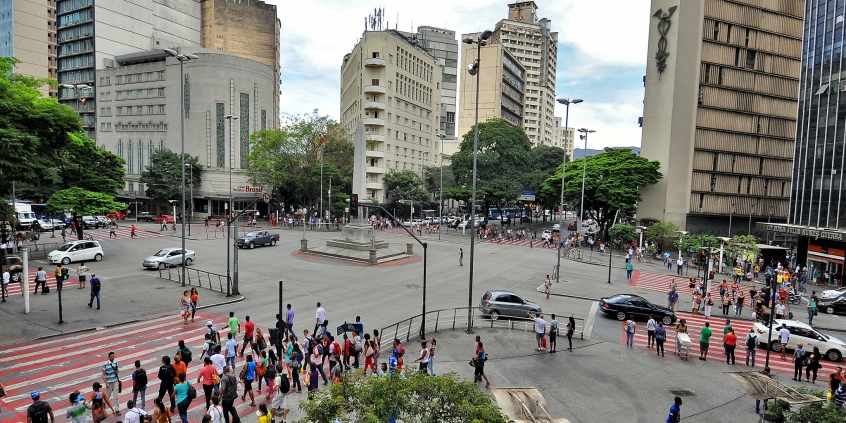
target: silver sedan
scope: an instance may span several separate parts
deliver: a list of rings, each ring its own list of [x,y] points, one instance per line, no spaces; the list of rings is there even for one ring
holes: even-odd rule
[[[160,250],[153,255],[144,259],[142,264],[144,268],[156,268],[162,270],[171,266],[179,266],[182,262],[182,248],[166,248]],[[185,250],[185,265],[190,266],[195,259],[195,252],[192,250]]]

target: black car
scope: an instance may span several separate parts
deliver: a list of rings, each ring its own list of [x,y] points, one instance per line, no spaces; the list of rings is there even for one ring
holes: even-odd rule
[[[656,305],[637,295],[621,294],[608,297],[600,298],[600,310],[606,314],[617,318],[618,320],[623,321],[630,317],[634,319],[646,320],[651,314],[657,321],[661,321],[665,325],[669,325],[675,322],[677,318],[673,311],[665,307]]]
[[[846,314],[846,293],[837,297],[829,299],[822,299],[817,302],[817,309],[825,312],[829,314]]]

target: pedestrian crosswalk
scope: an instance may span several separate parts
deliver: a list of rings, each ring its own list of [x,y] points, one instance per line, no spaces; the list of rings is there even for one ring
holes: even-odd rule
[[[643,271],[634,271],[632,277],[629,281],[629,285],[651,290],[669,292],[672,281],[675,280],[677,287],[677,291],[684,301],[684,296],[690,296],[693,290],[689,286],[689,277],[683,276],[677,276],[666,274],[660,274]],[[710,292],[715,302],[715,308],[718,306],[720,297],[719,292],[719,285],[722,279],[711,281]],[[747,281],[738,288],[746,294],[751,288]],[[731,294],[731,282],[729,279],[727,293]],[[760,288],[756,285],[756,289]],[[748,307],[748,299],[746,304]]]
[[[93,240],[103,242],[101,241],[131,239],[131,225],[118,227],[115,231],[115,235],[110,235],[109,229],[97,229],[84,231],[85,236],[90,235]],[[140,230],[136,229],[136,238],[160,238],[170,233],[171,230],[159,232],[153,232],[146,230]],[[67,240],[76,239],[75,237],[69,236],[68,235]]]
[[[41,399],[49,402],[57,419],[63,422],[68,402],[68,395],[77,389],[84,394],[90,393],[93,382],[102,381],[101,367],[107,360],[108,352],[114,352],[118,361],[123,390],[120,396],[120,408],[126,412],[126,402],[132,398],[131,379],[135,360],[140,360],[143,368],[147,371],[149,380],[146,392],[146,409],[151,410],[160,385],[156,376],[163,355],[174,356],[179,340],[184,340],[193,352],[193,360],[188,367],[188,380],[194,383],[202,366],[201,347],[206,332],[205,321],[212,320],[217,328],[225,325],[224,318],[198,310],[195,322],[185,325],[177,315],[112,327],[103,328],[93,331],[19,344],[0,350],[0,381],[5,385],[6,397],[0,399],[3,411],[0,415],[0,423],[18,423],[26,420],[26,409],[31,403],[30,392],[40,390]],[[199,421],[206,410],[202,389],[198,389],[198,398],[191,403],[188,414],[191,421]],[[236,408],[241,416],[254,412],[258,407],[250,407],[248,398],[245,403],[236,399]],[[256,395],[256,403],[266,402],[267,387],[264,395]],[[239,357],[235,363],[239,370],[244,361]],[[297,393],[288,402],[298,400]]]
[[[707,358],[707,362],[715,362],[714,366],[725,366],[727,355],[724,348],[724,338],[723,331],[726,324],[725,318],[721,318],[714,316],[707,318],[703,316],[684,313],[677,313],[679,319],[685,318],[688,328],[687,332],[691,341],[689,356],[690,361],[698,363],[701,350],[699,341],[705,322],[709,322],[713,334],[710,338]],[[745,370],[746,354],[745,338],[753,326],[753,322],[736,320],[731,320],[730,324],[738,337],[735,352],[735,365],[731,366],[731,370]],[[794,365],[790,358],[793,352],[789,351],[785,354],[786,359],[781,359],[781,353],[770,351],[769,367],[773,371],[793,375]],[[686,354],[678,354],[676,337],[678,321],[672,325],[665,328],[667,333],[664,346],[665,357],[659,359],[670,360],[674,355],[676,359],[687,356]],[[648,335],[644,324],[637,321],[637,328],[633,341],[634,347],[656,351],[655,347],[649,349]],[[822,390],[837,364],[822,359],[822,368],[818,372],[817,383]],[[756,334],[761,343],[760,347],[755,350],[755,368],[759,370],[763,369],[767,353],[764,343],[767,338],[766,334]],[[626,344],[626,335],[621,323],[621,343]],[[722,372],[724,367],[719,367]]]

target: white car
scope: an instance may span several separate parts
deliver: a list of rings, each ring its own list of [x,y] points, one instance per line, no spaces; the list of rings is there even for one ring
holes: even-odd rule
[[[56,264],[60,263],[66,265],[72,262],[101,261],[103,257],[103,251],[98,241],[83,240],[81,241],[72,241],[65,244],[48,254],[48,260],[52,263]]]
[[[49,231],[53,230],[54,226],[54,224],[50,221],[52,220],[44,219],[38,219],[38,222],[41,229],[41,231]]]
[[[823,291],[820,298],[823,299],[831,299],[836,298],[840,296],[844,293],[846,293],[846,287],[842,287],[834,290],[829,290]]]
[[[542,234],[541,238],[545,240],[550,240],[553,238],[553,234],[551,230],[544,230]]]
[[[144,259],[142,263],[144,268],[155,268],[162,270],[171,266],[179,266],[182,262],[182,248],[166,248],[160,250],[153,255]],[[196,258],[194,250],[185,250],[185,265],[190,266]]]
[[[773,321],[773,330],[770,338],[769,347],[772,351],[780,352],[782,347],[779,341],[779,337],[778,333],[783,323],[790,332],[787,349],[792,350],[796,350],[798,342],[803,342],[805,352],[812,351],[815,346],[818,347],[824,358],[835,362],[840,360],[846,353],[846,343],[834,337],[822,333],[804,323],[793,320],[781,320],[777,319]],[[753,328],[762,342],[766,337],[769,331],[769,327],[760,323],[755,323]]]

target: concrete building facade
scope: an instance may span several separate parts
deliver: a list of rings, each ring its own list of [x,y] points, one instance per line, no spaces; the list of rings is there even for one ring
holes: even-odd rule
[[[439,60],[418,44],[396,30],[365,31],[354,49],[344,56],[341,71],[340,96],[341,100],[340,123],[349,133],[353,133],[359,121],[364,124],[368,143],[365,157],[356,160],[367,160],[365,193],[357,193],[363,198],[373,198],[380,202],[387,201],[383,177],[389,170],[412,170],[422,175],[424,166],[439,166],[440,147],[437,135],[440,122],[442,70]]]
[[[233,170],[232,191],[239,197],[259,195],[265,190],[261,187],[250,187],[243,170],[249,150],[249,137],[254,131],[273,128],[277,119],[272,113],[277,102],[273,88],[277,86],[274,69],[262,63],[212,49],[186,49],[182,52],[198,55],[199,60],[184,62],[185,88],[185,152],[198,158],[204,167],[202,184],[193,188],[193,208],[197,217],[207,214],[222,215],[229,196],[229,165]],[[126,159],[126,186],[121,198],[143,198],[146,187],[140,183],[140,175],[149,164],[151,154],[156,150],[165,148],[179,153],[181,147],[180,116],[180,66],[178,60],[159,49],[115,57],[115,66],[98,70],[97,79],[103,81],[99,88],[97,145]],[[223,116],[236,115],[238,120],[229,121]]]
[[[802,45],[803,11],[800,2],[762,2],[751,0],[705,0],[701,2],[679,2],[675,0],[652,0],[649,34],[641,153],[643,157],[660,162],[663,179],[654,185],[641,188],[642,200],[636,213],[643,225],[656,221],[670,221],[691,232],[701,231],[721,236],[747,232],[746,220],[784,220],[788,214],[799,80]]]
[[[554,120],[553,139],[552,146],[561,148],[565,150],[569,162],[573,160],[575,128],[570,127],[564,128],[564,118],[560,117],[555,117]]]
[[[56,78],[56,0],[0,0],[0,57],[16,57],[20,62],[16,68],[16,73],[41,78]],[[45,96],[55,97],[57,93],[55,88],[45,85],[40,89]]]

